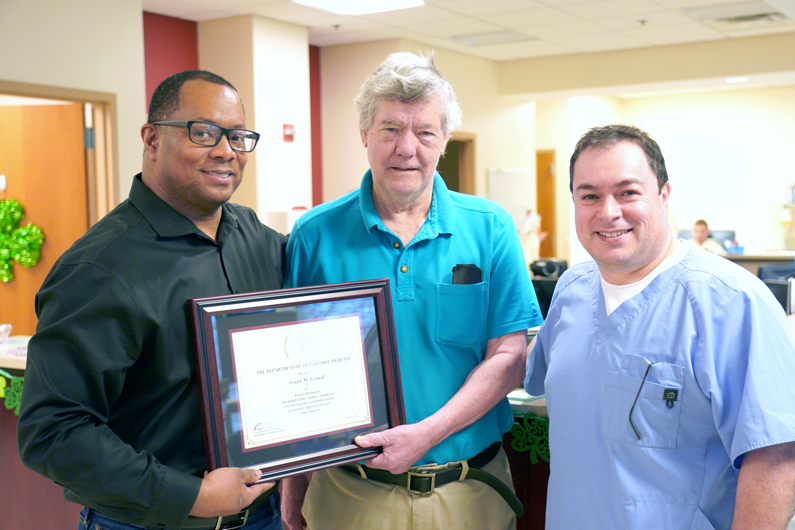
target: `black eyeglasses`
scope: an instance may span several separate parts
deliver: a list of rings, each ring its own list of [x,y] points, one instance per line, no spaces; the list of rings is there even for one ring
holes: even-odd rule
[[[258,133],[249,130],[232,128],[234,129],[229,129],[210,123],[198,121],[158,121],[151,124],[178,127],[186,127],[189,131],[189,139],[194,143],[207,147],[211,147],[216,146],[224,135],[226,136],[232,149],[236,151],[245,152],[250,152],[254,150],[260,136]]]

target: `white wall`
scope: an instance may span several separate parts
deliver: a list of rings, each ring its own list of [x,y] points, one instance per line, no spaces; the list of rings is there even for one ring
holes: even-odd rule
[[[673,220],[680,229],[689,229],[696,219],[705,218],[712,229],[734,229],[747,254],[784,249],[784,227],[779,220],[779,213],[784,203],[791,200],[791,188],[795,181],[795,172],[792,162],[795,151],[795,87],[775,88],[714,92],[625,100],[621,106],[621,118],[648,131],[660,145],[665,159],[671,185],[670,210]]]
[[[568,166],[571,150],[568,128],[568,100],[556,100],[552,101],[541,101],[536,104],[536,138],[538,150],[555,150],[555,210],[556,214],[555,225],[556,238],[555,249],[556,257],[571,261],[570,251],[572,235],[569,214],[571,199],[569,188]],[[548,200],[544,197],[538,197],[537,201]]]
[[[560,238],[556,256],[567,260],[570,266],[591,259],[578,240],[574,218],[574,213],[569,186],[569,161],[574,147],[581,136],[591,127],[620,122],[620,101],[614,98],[604,97],[577,97],[553,101],[546,101],[539,104],[541,110],[537,126],[539,133],[540,148],[556,150],[556,195],[556,215],[557,219],[556,228]]]
[[[254,79],[257,131],[262,135],[257,148],[259,161],[257,174],[258,186],[258,210],[262,216],[266,212],[285,212],[296,206],[312,207],[311,147],[309,71],[309,48],[307,28],[275,21],[255,16],[254,31]],[[296,128],[293,142],[284,142],[283,124],[290,124]]]
[[[117,94],[117,119],[115,133],[118,149],[118,171],[116,188],[121,199],[126,198],[134,175],[141,170],[142,143],[140,137],[140,127],[146,121],[142,13],[141,0],[86,0],[74,1],[52,0],[1,0],[0,5],[0,48],[2,55],[0,62],[0,80]]]
[[[489,168],[503,168],[513,170],[527,170],[530,181],[527,185],[532,192],[523,202],[535,205],[535,104],[531,97],[501,96],[496,71],[497,63],[456,52],[439,49],[435,51],[435,60],[440,70],[447,76],[455,91],[463,113],[462,132],[476,135],[475,150],[476,194],[487,197],[487,174]],[[430,51],[429,47],[403,40],[404,49],[417,53]]]
[[[200,67],[222,75],[236,86],[246,109],[248,127],[260,133],[261,137],[255,151],[250,155],[243,182],[233,198],[234,202],[254,208],[262,220],[277,230],[285,233],[289,231],[288,213],[294,206],[311,206],[312,196],[309,91],[309,48],[307,28],[255,16],[242,16],[200,22],[198,26],[199,54]],[[294,125],[296,133],[293,142],[284,142],[283,135],[283,124]]]
[[[325,47],[320,50],[321,75],[323,184],[323,202],[335,199],[359,187],[363,175],[368,168],[366,153],[360,138],[357,114],[355,110],[353,100],[365,79],[374,71],[389,54],[399,51],[399,40],[388,40],[369,43]]]

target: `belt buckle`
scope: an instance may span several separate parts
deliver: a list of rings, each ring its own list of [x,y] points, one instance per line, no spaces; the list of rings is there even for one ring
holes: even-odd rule
[[[425,470],[421,470],[418,472],[413,472],[409,471],[407,474],[407,492],[408,492],[423,496],[428,496],[434,493],[436,473]],[[419,477],[426,478],[430,477],[430,490],[426,492],[420,491],[421,490],[412,489],[412,477]]]
[[[234,522],[230,522],[222,525],[224,516],[219,516],[218,521],[215,527],[215,530],[233,530],[238,529],[242,527],[246,524],[249,514],[249,508],[238,514],[237,515],[240,519]]]

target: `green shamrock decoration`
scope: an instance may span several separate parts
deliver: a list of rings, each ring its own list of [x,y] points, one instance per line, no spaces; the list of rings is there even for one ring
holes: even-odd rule
[[[22,390],[24,382],[24,377],[16,377],[0,369],[0,398],[4,398],[5,403],[4,404],[6,409],[13,410],[16,415],[19,415],[21,400]],[[7,386],[6,377],[10,382],[10,386]]]
[[[521,423],[515,421],[510,431],[513,437],[511,443],[511,447],[518,452],[531,451],[530,455],[531,463],[537,464],[539,457],[546,462],[550,460],[549,437],[549,419],[530,412],[524,415]]]
[[[39,250],[43,242],[44,237],[40,227],[31,223],[21,227],[18,226],[20,221],[24,216],[24,209],[19,201],[12,199],[0,200],[0,281],[9,283],[14,277],[12,270],[12,260],[27,268],[34,266],[41,259]]]

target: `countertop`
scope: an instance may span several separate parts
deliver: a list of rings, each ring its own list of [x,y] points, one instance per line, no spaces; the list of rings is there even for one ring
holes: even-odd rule
[[[0,344],[0,368],[19,370],[25,370],[26,366],[26,362],[27,344],[31,337],[24,335],[10,336],[6,344]]]

